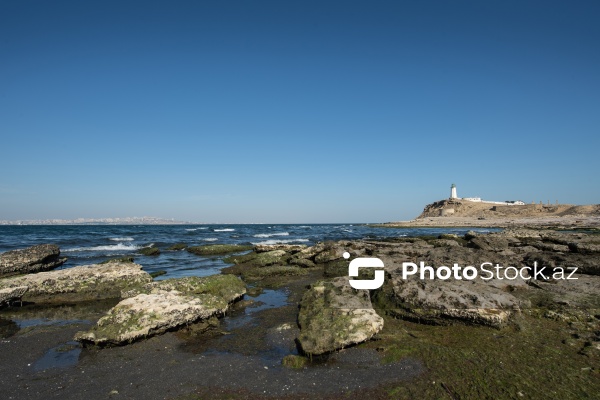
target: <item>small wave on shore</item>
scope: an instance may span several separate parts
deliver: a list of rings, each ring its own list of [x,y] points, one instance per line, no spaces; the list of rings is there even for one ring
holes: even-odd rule
[[[253,237],[260,238],[267,238],[275,236],[289,236],[289,232],[279,232],[279,233],[261,234],[257,234],[253,235]]]
[[[71,248],[63,250],[63,252],[75,252],[98,251],[134,251],[148,246],[140,246],[131,244],[119,243],[114,245],[95,246],[87,247],[81,247]]]
[[[121,242],[126,241],[131,241],[136,240],[132,237],[116,237],[114,238],[108,238],[110,239],[108,240]]]

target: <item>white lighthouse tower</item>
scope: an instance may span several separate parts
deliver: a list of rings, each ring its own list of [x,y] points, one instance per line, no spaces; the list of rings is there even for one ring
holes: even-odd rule
[[[456,185],[453,183],[451,186],[451,194],[450,198],[452,199],[456,199],[458,198],[457,195]]]

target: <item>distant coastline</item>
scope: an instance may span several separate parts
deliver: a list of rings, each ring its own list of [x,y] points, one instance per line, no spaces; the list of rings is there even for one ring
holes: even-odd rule
[[[0,220],[0,225],[178,225],[195,224],[187,221],[180,221],[173,219],[167,219],[155,217],[125,217],[123,218],[88,218],[66,219],[46,219],[24,220],[16,220],[12,221],[6,220]]]

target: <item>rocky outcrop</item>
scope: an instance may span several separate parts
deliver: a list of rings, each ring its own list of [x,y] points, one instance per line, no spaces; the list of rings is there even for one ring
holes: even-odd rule
[[[203,278],[195,277],[181,278],[149,283],[136,290],[127,291],[123,294],[129,297],[119,303],[97,322],[96,326],[89,331],[76,333],[75,339],[85,343],[92,343],[98,345],[121,345],[162,333],[179,327],[215,316],[221,316],[228,308],[230,303],[243,296],[246,291],[244,283],[239,279],[231,275],[215,275]]]
[[[43,244],[34,246],[24,249],[10,251],[0,254],[0,277],[4,277],[22,274],[26,274],[52,270],[62,265],[66,260],[66,258],[60,258],[60,251],[58,246],[51,244]]]
[[[186,250],[191,253],[202,256],[215,255],[223,255],[231,253],[247,251],[253,249],[253,246],[249,245],[222,244],[221,244],[217,244],[213,245],[206,245],[187,247]]]
[[[318,282],[312,285],[302,298],[298,319],[300,330],[298,341],[303,351],[308,354],[318,355],[330,352],[369,340],[383,328],[383,318],[378,315],[373,308],[367,290],[355,290],[348,284],[348,278],[339,277],[331,280]]]
[[[5,304],[9,304],[14,301],[22,299],[23,295],[27,292],[28,288],[27,286],[19,286],[17,287],[0,289],[0,306]]]
[[[110,298],[119,298],[122,291],[146,284],[152,281],[150,275],[144,271],[140,265],[134,263],[117,261],[104,264],[96,264],[40,273],[8,278],[0,280],[0,289],[21,287],[26,285],[29,289],[22,298],[26,301],[54,303],[76,301],[83,301]]]
[[[512,313],[519,312],[522,305],[529,306],[528,302],[521,301],[509,293],[480,281],[452,280],[420,280],[415,275],[403,280],[401,276],[393,276],[386,281],[385,287],[378,294],[377,298],[380,303],[390,314],[410,320],[443,325],[453,321],[457,321],[465,323],[501,327],[507,322]]]

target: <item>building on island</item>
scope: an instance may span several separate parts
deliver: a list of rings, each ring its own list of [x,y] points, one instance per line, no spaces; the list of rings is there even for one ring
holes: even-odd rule
[[[494,201],[481,200],[481,197],[473,197],[457,198],[457,189],[454,183],[451,186],[451,191],[450,200],[461,200],[473,202],[492,204],[501,205],[525,205],[524,201],[518,200]]]

